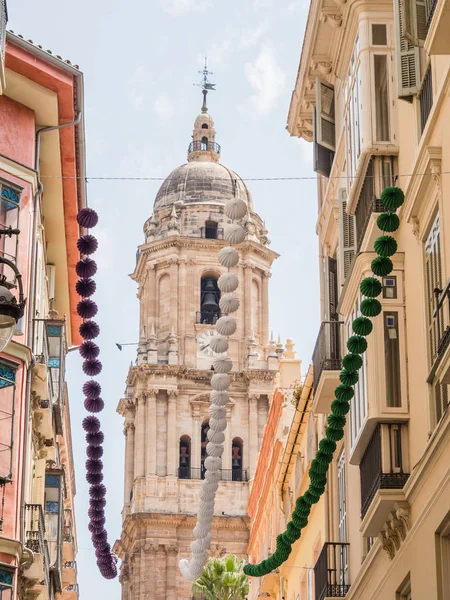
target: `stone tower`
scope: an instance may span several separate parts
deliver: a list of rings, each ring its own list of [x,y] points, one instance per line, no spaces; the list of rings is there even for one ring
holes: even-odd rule
[[[124,417],[126,441],[123,528],[115,549],[121,559],[122,600],[179,600],[191,598],[191,585],[182,578],[178,568],[178,560],[188,556],[193,536],[206,448],[212,356],[208,342],[219,314],[217,279],[224,270],[219,264],[218,253],[223,246],[224,202],[235,195],[243,198],[250,208],[245,222],[246,239],[239,249],[241,261],[234,269],[240,280],[239,290],[240,308],[236,314],[237,330],[230,340],[229,354],[233,361],[231,399],[227,407],[227,428],[221,481],[217,495],[213,525],[211,554],[217,556],[233,553],[244,557],[248,540],[248,519],[246,512],[250,481],[253,475],[281,350],[268,336],[268,287],[271,263],[278,256],[268,248],[269,242],[263,222],[254,211],[251,196],[243,180],[233,171],[219,163],[220,147],[215,141],[214,121],[207,111],[205,101],[201,113],[195,120],[193,138],[188,151],[188,162],[173,171],[163,183],[155,199],[153,214],[144,225],[145,241],[141,246],[133,278],[137,283],[140,302],[140,337],[136,364],[130,367],[125,396],[119,403],[118,412]]]

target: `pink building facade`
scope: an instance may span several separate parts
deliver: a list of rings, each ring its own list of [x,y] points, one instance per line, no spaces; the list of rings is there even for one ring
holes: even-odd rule
[[[0,600],[26,599],[77,598],[76,565],[76,540],[73,501],[75,491],[68,396],[64,378],[65,354],[70,347],[79,344],[79,318],[76,314],[75,267],[78,257],[76,242],[80,232],[75,217],[79,208],[85,205],[83,95],[83,80],[78,68],[6,30],[6,6],[0,1],[1,32],[0,45],[0,226],[21,230],[18,235],[0,235],[0,255],[13,262],[21,273],[27,302],[25,314],[18,324],[13,338],[0,355]],[[0,264],[1,274],[14,283],[14,274],[7,266]]]

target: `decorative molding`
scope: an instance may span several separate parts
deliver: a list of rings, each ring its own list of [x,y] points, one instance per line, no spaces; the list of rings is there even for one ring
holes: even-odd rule
[[[321,16],[320,20],[324,23],[330,24],[333,28],[337,28],[341,27],[342,23],[342,15],[334,10],[333,8],[323,7],[322,9]]]
[[[392,560],[397,552],[400,548],[401,544],[405,539],[410,528],[410,511],[409,504],[405,502],[406,503],[399,503],[395,505],[384,525],[383,529],[380,533],[379,538],[383,548],[387,553],[390,560]]]

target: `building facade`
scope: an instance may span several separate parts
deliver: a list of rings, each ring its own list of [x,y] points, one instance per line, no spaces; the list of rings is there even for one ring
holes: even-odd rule
[[[288,132],[313,143],[314,167],[318,174],[318,222],[321,268],[321,324],[313,356],[313,395],[309,417],[320,440],[324,419],[329,413],[353,319],[360,314],[360,281],[371,273],[374,241],[380,234],[375,218],[384,210],[380,199],[383,188],[395,184],[405,191],[405,202],[398,212],[400,227],[394,235],[398,243],[393,272],[382,279],[381,314],[376,317],[346,423],[344,439],[339,442],[329,473],[326,493],[311,512],[309,522],[287,562],[279,570],[277,586],[265,581],[275,577],[274,573],[253,582],[251,598],[261,595],[288,600],[344,597],[349,600],[429,598],[443,600],[450,597],[450,413],[448,409],[449,359],[449,288],[450,228],[448,163],[450,156],[448,125],[450,66],[450,45],[447,30],[450,3],[445,0],[366,1],[342,0],[312,0],[298,74],[288,118]],[[303,477],[308,482],[307,462]]]
[[[145,241],[140,247],[133,278],[137,283],[140,302],[140,338],[136,364],[130,368],[125,395],[117,409],[124,418],[126,440],[123,530],[115,549],[122,560],[121,576],[123,600],[191,598],[190,584],[182,578],[177,561],[189,555],[206,454],[212,357],[208,342],[219,314],[219,290],[216,282],[223,271],[216,255],[227,243],[223,240],[224,202],[231,197],[241,197],[249,207],[245,241],[240,246],[241,261],[234,269],[241,282],[239,289],[240,308],[236,314],[237,331],[230,339],[229,354],[235,366],[232,372],[231,399],[227,407],[227,425],[221,482],[217,494],[215,515],[212,528],[212,556],[222,556],[231,552],[241,557],[245,556],[248,539],[247,500],[268,410],[281,347],[269,339],[268,320],[268,286],[271,264],[277,256],[269,247],[268,233],[254,209],[250,194],[243,180],[233,171],[219,163],[220,147],[215,140],[214,122],[204,106],[194,125],[193,137],[188,149],[188,162],[172,172],[162,185],[155,199],[153,214],[144,225]]]
[[[0,597],[9,600],[49,600],[57,597],[66,600],[78,599],[76,565],[76,534],[74,512],[75,481],[74,477],[69,402],[65,378],[65,357],[70,346],[79,344],[74,267],[78,257],[76,242],[79,233],[75,213],[85,204],[83,123],[82,114],[83,92],[82,75],[76,67],[6,30],[6,6],[2,1],[0,9],[1,22],[0,101],[0,188],[1,228],[19,229],[20,234],[2,235],[0,241],[0,256],[12,262],[21,273],[27,302],[25,315],[18,323],[12,339],[0,354]],[[1,264],[2,276],[13,283],[17,283],[8,266]]]

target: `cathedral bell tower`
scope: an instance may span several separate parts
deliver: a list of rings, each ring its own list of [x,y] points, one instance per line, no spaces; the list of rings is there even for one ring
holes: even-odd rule
[[[130,367],[124,397],[117,408],[125,422],[124,433],[126,438],[123,522],[122,533],[115,549],[121,559],[122,600],[186,600],[191,598],[190,585],[179,573],[178,560],[188,556],[194,528],[206,452],[213,355],[208,344],[220,315],[218,277],[227,270],[219,265],[218,253],[227,243],[223,240],[224,202],[236,196],[246,201],[249,211],[245,221],[246,239],[239,247],[241,262],[231,270],[239,277],[240,309],[236,312],[237,328],[230,340],[228,353],[233,363],[222,475],[217,494],[212,533],[211,555],[220,556],[230,553],[245,557],[248,538],[248,518],[246,512],[250,481],[253,476],[279,359],[279,349],[268,337],[268,288],[271,264],[278,255],[271,250],[264,223],[254,210],[251,196],[244,181],[234,172],[220,163],[220,147],[215,140],[214,122],[206,107],[206,89],[204,85],[204,101],[201,114],[196,118],[187,163],[175,169],[165,180],[156,196],[152,215],[144,225],[145,242],[139,246],[139,257],[132,277],[137,283],[140,302],[140,335],[136,364]]]

